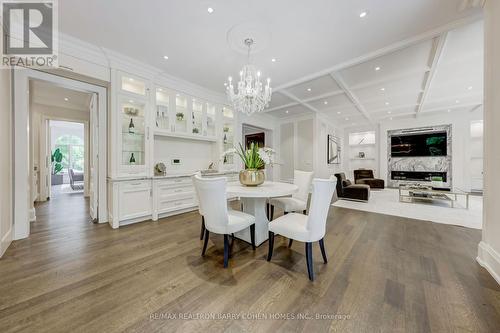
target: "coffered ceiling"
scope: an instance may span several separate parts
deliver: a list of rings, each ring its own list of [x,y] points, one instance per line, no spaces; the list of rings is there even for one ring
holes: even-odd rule
[[[235,76],[246,61],[246,56],[234,50],[234,41],[228,41],[230,33],[236,26],[248,23],[255,35],[264,37],[265,47],[259,47],[259,52],[252,55],[252,61],[266,76],[270,76],[276,92],[268,111],[271,116],[283,117],[310,112],[320,112],[349,124],[359,121],[378,121],[387,117],[423,113],[438,109],[457,107],[448,102],[460,98],[460,103],[473,104],[478,102],[481,78],[476,69],[480,67],[477,61],[482,55],[481,23],[476,23],[439,35],[435,35],[383,52],[379,51],[445,26],[454,27],[480,20],[482,1],[476,0],[350,0],[272,0],[233,1],[225,0],[153,0],[143,1],[121,0],[60,0],[59,28],[62,32],[102,47],[114,50],[159,68],[170,74],[224,94],[224,83],[228,75]],[[462,91],[463,85],[474,89]]]
[[[300,108],[304,112],[318,112],[334,118],[343,125],[357,125],[389,120],[399,117],[414,117],[436,112],[450,112],[466,109],[473,110],[483,104],[483,27],[481,20],[444,32],[433,38],[415,43],[399,50],[363,61],[356,65],[320,73],[317,77],[298,84],[286,86],[274,93],[275,100],[267,111],[279,118],[298,114]],[[285,112],[293,107],[295,112]]]

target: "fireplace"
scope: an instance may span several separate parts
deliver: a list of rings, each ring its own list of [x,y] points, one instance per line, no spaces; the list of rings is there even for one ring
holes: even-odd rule
[[[391,180],[398,181],[409,181],[426,182],[430,182],[432,177],[441,177],[443,182],[447,183],[447,172],[427,171],[391,171]]]

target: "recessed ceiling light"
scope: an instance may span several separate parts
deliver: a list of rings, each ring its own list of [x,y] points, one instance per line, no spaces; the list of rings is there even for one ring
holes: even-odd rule
[[[364,11],[360,13],[359,16],[361,18],[363,18],[367,16],[368,12],[366,11]]]
[[[209,14],[213,13],[214,11],[215,10],[211,7],[208,7],[207,10]]]
[[[65,96],[64,100],[67,101],[70,99],[66,97]]]
[[[389,114],[393,113],[391,111],[387,111],[388,115]]]
[[[393,117],[390,117],[389,120],[393,120]]]
[[[132,78],[127,79],[131,82],[133,82],[135,80]]]
[[[390,104],[389,102],[385,102],[385,104],[386,106]]]
[[[324,104],[327,105],[328,103],[328,101],[324,101]]]
[[[456,100],[455,103],[458,103],[456,104],[460,103],[460,100]]]
[[[469,85],[468,90],[472,90],[473,88],[474,87],[470,86]]]
[[[447,112],[450,113],[451,111],[451,109],[448,109]]]
[[[160,92],[164,91],[160,88],[158,88],[158,91]]]
[[[288,114],[289,112],[289,110],[286,110],[285,113]]]
[[[350,119],[347,117],[344,119],[347,121]]]
[[[167,60],[170,58],[166,55],[165,55],[162,57],[166,60]]]
[[[376,72],[377,71],[378,71],[382,68],[378,66],[374,68]]]
[[[272,62],[276,62],[276,58],[272,58],[271,60]]]
[[[341,112],[342,111],[337,111],[337,115],[338,113],[340,116]]]
[[[227,86],[227,83],[224,83],[224,86]]]
[[[134,101],[133,100],[129,100],[129,103],[134,103]]]
[[[307,88],[307,91],[310,92],[313,90],[311,88]]]
[[[385,88],[381,87],[383,88],[380,88],[381,91],[385,91]]]

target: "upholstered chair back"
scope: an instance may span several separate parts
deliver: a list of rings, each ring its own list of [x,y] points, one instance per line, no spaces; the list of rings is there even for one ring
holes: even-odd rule
[[[228,223],[228,213],[226,191],[226,178],[203,178],[195,174],[194,179],[195,187],[199,197],[200,204],[202,208],[205,221],[205,226],[208,231],[216,233],[224,234]]]
[[[324,237],[326,230],[326,222],[332,199],[333,194],[336,186],[336,181],[331,179],[319,179],[317,178],[312,181],[313,190],[312,188],[312,194],[308,217],[307,227],[310,233],[310,241],[318,241]]]
[[[363,169],[357,169],[359,170],[354,170],[354,178],[355,182],[360,179],[364,179],[368,178],[373,179],[374,177],[373,170]]]
[[[195,178],[196,176],[200,178],[202,177],[201,172],[199,171],[197,172],[191,176],[192,181],[194,186],[195,192],[196,197],[198,201],[198,208],[199,214],[203,216],[204,215],[203,210],[202,204],[198,193],[197,188],[195,184]]]
[[[294,170],[294,184],[298,186],[298,191],[293,194],[292,197],[298,199],[302,201],[307,202],[309,196],[310,188],[314,173],[313,172],[309,172],[297,170]]]

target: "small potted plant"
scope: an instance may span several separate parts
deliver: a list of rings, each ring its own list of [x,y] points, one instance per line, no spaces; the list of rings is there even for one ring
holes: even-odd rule
[[[223,128],[223,132],[226,133],[230,132],[229,131],[229,127],[228,126],[224,126]]]
[[[180,112],[176,113],[176,119],[179,121],[183,121],[184,117],[184,113]]]
[[[199,133],[199,129],[197,128],[193,128],[192,131],[193,134],[198,134]]]

